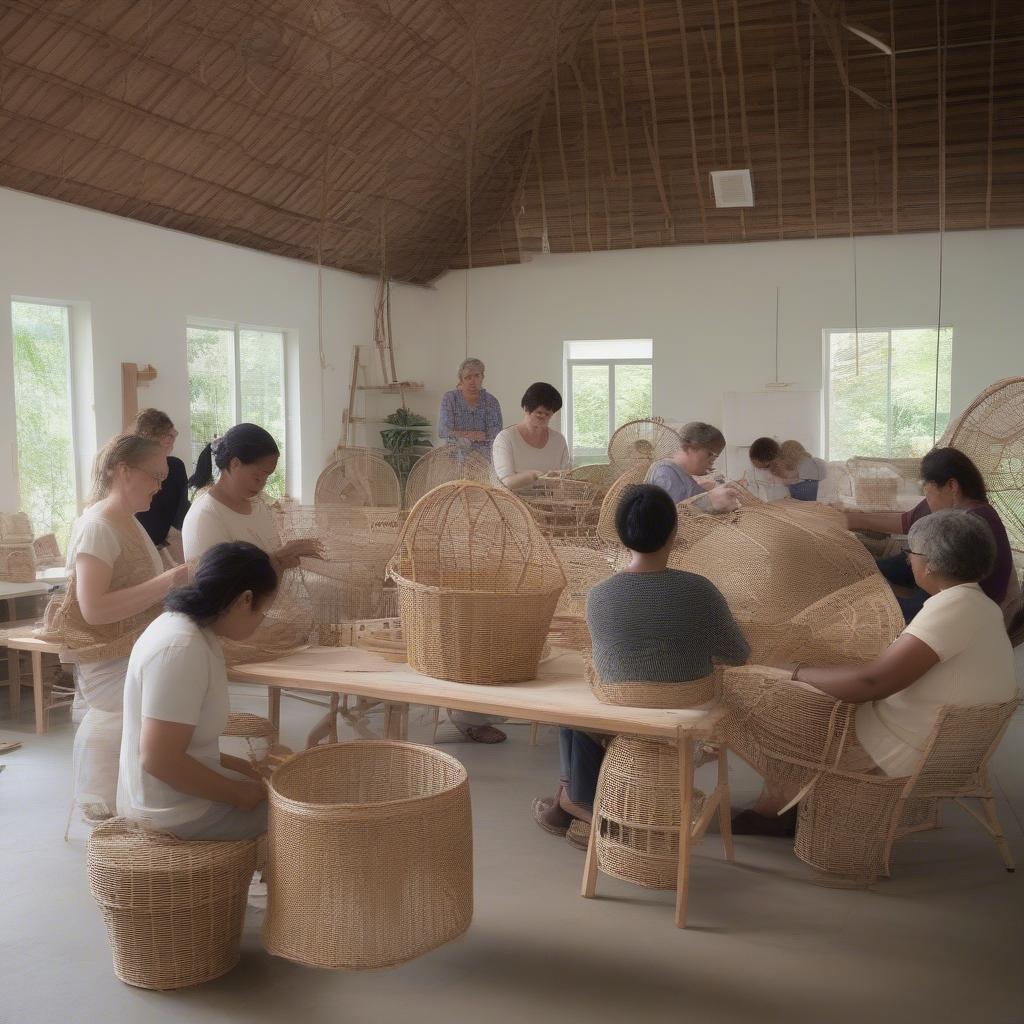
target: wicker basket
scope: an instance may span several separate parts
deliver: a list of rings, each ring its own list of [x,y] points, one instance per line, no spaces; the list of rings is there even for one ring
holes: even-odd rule
[[[182,842],[166,835],[142,831],[125,819],[115,818],[95,827],[87,844],[87,862],[91,891],[103,914],[112,951],[115,976],[125,983],[146,989],[167,990],[196,985],[221,976],[237,964],[248,890],[256,862],[257,841],[207,842]]]
[[[593,664],[592,647],[582,650],[586,677],[597,700],[605,704],[630,707],[658,709],[687,709],[699,707],[712,701],[717,697],[720,687],[720,672],[716,671],[705,677],[689,681],[629,681],[607,682],[600,679]]]
[[[508,491],[465,480],[439,485],[420,500],[409,514],[388,573],[398,587],[401,619],[411,667],[428,675],[453,681],[489,684],[517,682],[535,678],[554,610],[567,580],[551,546],[524,505]]]
[[[469,786],[465,769],[456,759],[428,747],[405,742],[355,741],[308,749],[274,772],[270,785],[268,904],[263,934],[267,951],[307,965],[335,969],[373,969],[406,962],[457,937],[470,926],[473,907],[472,831]]]
[[[597,828],[596,845],[599,869],[605,873],[647,888],[672,889],[676,887],[680,814],[679,809],[679,772],[677,747],[666,743],[626,736],[616,736],[610,744],[602,764],[594,806],[594,824]],[[698,817],[703,807],[704,795],[694,790],[693,817]]]

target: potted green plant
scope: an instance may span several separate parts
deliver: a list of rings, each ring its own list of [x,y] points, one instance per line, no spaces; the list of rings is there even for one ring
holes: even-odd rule
[[[431,432],[425,428],[430,426],[430,420],[402,406],[384,419],[389,426],[381,431],[382,442],[388,454],[386,458],[395,470],[404,489],[406,480],[413,466],[426,450],[432,447]]]

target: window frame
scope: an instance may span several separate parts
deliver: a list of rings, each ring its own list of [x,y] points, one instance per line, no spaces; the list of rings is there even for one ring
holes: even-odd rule
[[[573,427],[574,418],[573,399],[573,371],[576,366],[599,366],[607,368],[608,392],[608,434],[609,440],[615,431],[615,368],[619,366],[651,366],[653,384],[653,356],[648,358],[634,357],[630,358],[582,359],[566,358],[567,396],[566,437],[571,457],[589,458],[607,454],[607,448],[582,449],[574,446]],[[652,395],[652,414],[653,412],[653,393]]]
[[[823,372],[821,437],[824,451],[828,460],[832,462],[830,425],[832,401],[831,340],[833,335],[846,334],[857,336],[885,334],[888,338],[886,368],[886,455],[876,457],[888,459],[904,457],[892,455],[892,370],[893,356],[892,333],[904,331],[928,331],[937,334],[941,331],[949,331],[951,348],[955,340],[955,326],[951,323],[936,325],[906,325],[895,327],[873,328],[822,328],[822,362]],[[952,387],[952,366],[950,376],[950,387]]]

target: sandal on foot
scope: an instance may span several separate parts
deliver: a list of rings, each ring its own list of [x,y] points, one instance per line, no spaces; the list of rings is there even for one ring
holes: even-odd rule
[[[568,828],[566,834],[566,838],[569,844],[581,850],[587,851],[589,844],[591,825],[583,820],[574,818]]]
[[[537,798],[533,801],[532,808],[534,820],[540,828],[549,833],[560,837],[565,836],[573,819],[558,807],[554,799],[547,796],[547,798]]]
[[[507,739],[507,735],[501,730],[491,725],[480,725],[478,726],[472,726],[460,727],[460,730],[466,737],[475,742],[486,744],[494,744],[503,742]]]

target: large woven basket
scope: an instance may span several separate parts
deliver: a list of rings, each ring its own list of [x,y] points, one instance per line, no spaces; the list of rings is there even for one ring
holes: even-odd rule
[[[428,747],[405,742],[355,741],[308,749],[275,771],[270,783],[268,902],[263,934],[267,951],[307,965],[335,969],[373,969],[406,962],[457,937],[470,926],[473,908],[472,827],[467,771],[456,759]]]
[[[94,829],[88,842],[87,859],[90,887],[106,923],[116,977],[128,984],[146,989],[167,990],[196,985],[221,976],[237,964],[248,890],[256,862],[256,840],[213,842],[183,842],[166,835],[142,831],[125,819],[113,818]]]
[[[528,509],[509,491],[469,481],[442,484],[424,496],[410,512],[388,572],[398,587],[401,619],[411,667],[430,676],[461,682],[492,684],[525,681],[535,677],[552,616],[566,581],[561,565]]]

